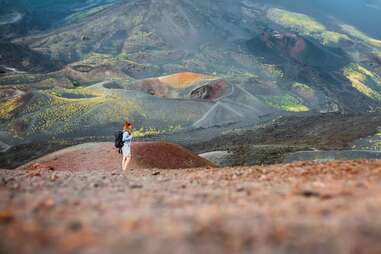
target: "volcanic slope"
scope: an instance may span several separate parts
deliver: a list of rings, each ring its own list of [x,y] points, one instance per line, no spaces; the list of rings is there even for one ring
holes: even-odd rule
[[[275,8],[270,4],[259,4],[254,1],[238,1],[233,3],[224,0],[215,2],[171,0],[160,1],[138,0],[111,4],[98,12],[84,16],[75,22],[49,32],[18,39],[17,43],[26,44],[38,51],[57,59],[72,62],[86,58],[88,54],[96,52],[115,57],[124,58],[136,63],[154,66],[155,70],[142,71],[137,78],[167,75],[182,72],[192,72],[234,77],[236,83],[243,83],[268,103],[285,111],[306,111],[310,109],[322,112],[341,111],[367,111],[380,107],[380,65],[376,62],[381,45],[378,41],[341,22],[335,26],[326,19],[322,21],[306,15],[282,9]],[[351,103],[354,97],[358,104]],[[291,90],[299,96],[287,92]],[[295,23],[299,18],[301,23]]]
[[[108,167],[102,170],[65,171],[39,170],[0,170],[0,199],[0,244],[4,253],[145,253],[171,254],[176,253],[260,253],[286,253],[337,254],[358,253],[377,254],[381,252],[379,237],[381,229],[380,211],[381,207],[381,163],[377,161],[357,161],[343,162],[338,161],[329,163],[303,162],[282,165],[227,168],[223,169],[205,168],[178,170],[141,169],[123,173]]]
[[[2,130],[0,140],[5,148],[18,143],[55,138],[68,139],[83,137],[109,135],[126,117],[134,122],[137,129],[143,127],[154,133],[177,129],[208,128],[236,123],[256,125],[264,119],[273,119],[281,115],[292,115],[334,112],[355,112],[376,111],[380,108],[381,96],[381,61],[377,61],[381,55],[379,41],[340,21],[333,23],[326,19],[321,19],[255,1],[232,1],[137,0],[115,2],[89,13],[79,9],[61,25],[49,30],[13,40],[14,45],[27,46],[50,59],[62,61],[68,65],[58,71],[43,74],[19,73],[2,73],[0,77],[1,99],[0,126]],[[25,59],[16,60],[22,63]]]

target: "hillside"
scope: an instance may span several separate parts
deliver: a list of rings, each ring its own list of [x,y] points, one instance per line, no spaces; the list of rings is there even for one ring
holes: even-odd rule
[[[381,100],[381,42],[376,32],[364,29],[365,19],[345,20],[338,11],[327,11],[327,2],[295,4],[291,1],[262,1],[258,0],[234,1],[137,0],[129,1],[90,1],[80,2],[74,0],[66,3],[46,1],[16,2],[4,2],[9,9],[24,15],[20,22],[15,15],[1,16],[1,29],[43,14],[49,6],[52,11],[45,21],[51,21],[49,26],[35,24],[37,29],[9,37],[0,51],[0,100],[0,138],[2,150],[27,143],[33,144],[61,139],[63,144],[74,144],[73,140],[108,140],[126,117],[133,121],[140,137],[223,126],[234,125],[238,128],[249,125],[253,128],[280,117],[316,115],[328,113],[365,114],[379,111]],[[358,8],[364,12],[368,9],[371,18],[379,3],[359,4]],[[345,11],[345,4],[340,1],[336,3]],[[363,133],[377,132],[377,128]],[[33,11],[20,11],[28,7]]]
[[[106,253],[196,253],[308,253],[315,254],[380,253],[381,247],[379,240],[380,226],[380,162],[360,161],[321,163],[303,162],[283,165],[214,169],[159,170],[151,169],[136,170],[123,174],[112,167],[94,171],[58,171],[44,170],[26,171],[16,170],[12,171],[0,170],[0,216],[1,250],[6,253]]]

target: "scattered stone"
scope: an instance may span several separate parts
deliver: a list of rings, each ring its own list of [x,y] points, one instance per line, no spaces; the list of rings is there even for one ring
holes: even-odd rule
[[[34,163],[27,169],[32,170],[46,170],[53,171],[55,170],[54,167],[47,165],[46,165],[42,163]]]
[[[321,194],[315,191],[309,190],[304,190],[298,193],[298,194],[307,198],[317,197],[321,197]]]
[[[17,183],[12,183],[14,184],[10,185],[10,188],[14,190],[19,189],[20,185]]]
[[[28,174],[29,177],[40,177],[41,175],[41,171],[40,170],[38,171],[33,171],[29,173]]]
[[[111,175],[115,176],[113,175],[121,175],[115,171],[112,171],[111,174]]]
[[[2,210],[4,211],[0,211],[0,224],[8,224],[12,222],[13,220],[14,222],[15,217],[13,211],[9,210]]]
[[[244,174],[242,172],[236,171],[234,174],[237,176],[242,176]]]
[[[68,229],[73,231],[77,231],[81,230],[83,226],[81,222],[79,221],[71,221],[68,225]]]
[[[50,180],[53,182],[57,180],[59,177],[55,174],[57,173],[55,173],[51,175]]]
[[[156,171],[151,174],[155,176],[157,175],[160,175],[160,171]]]
[[[237,188],[237,192],[242,192],[246,189],[245,188],[241,186],[242,187],[239,187]]]
[[[143,185],[139,184],[132,184],[128,186],[132,189],[136,189],[143,188]]]
[[[50,197],[42,201],[36,206],[35,210],[46,209],[50,209],[54,207],[55,206],[55,202],[53,198]]]
[[[83,41],[87,41],[91,39],[87,36],[85,35],[83,36],[81,36],[81,40]]]
[[[6,185],[8,181],[3,177],[1,179],[1,183],[0,181],[1,185]]]

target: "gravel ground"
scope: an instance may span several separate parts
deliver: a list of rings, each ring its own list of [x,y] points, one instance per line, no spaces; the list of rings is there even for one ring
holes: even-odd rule
[[[0,253],[190,253],[314,253],[381,254],[381,161],[337,161],[328,163],[302,162],[282,165],[212,169],[160,170],[136,170],[125,173],[108,169],[92,171],[63,171],[41,170],[34,171],[10,170],[0,170]]]

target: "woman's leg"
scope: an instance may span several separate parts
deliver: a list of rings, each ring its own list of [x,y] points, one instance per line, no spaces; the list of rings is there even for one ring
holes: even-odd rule
[[[123,156],[122,163],[122,169],[124,172],[127,168],[127,164],[126,162],[127,160],[127,156]]]
[[[126,171],[131,160],[131,156],[126,156],[125,167],[125,169]]]

